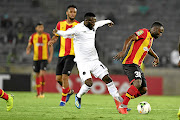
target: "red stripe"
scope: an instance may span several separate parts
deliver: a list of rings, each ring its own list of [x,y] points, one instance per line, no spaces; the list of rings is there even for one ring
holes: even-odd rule
[[[141,64],[147,53],[147,51],[145,51],[141,57],[139,61],[138,65],[141,66]],[[150,39],[149,46],[148,44],[147,48],[150,49],[152,41],[152,39]]]
[[[130,83],[131,86],[132,82],[136,81],[135,80],[134,78]]]
[[[42,45],[41,47],[42,41],[42,36],[40,37],[38,37],[38,43],[40,43],[40,46],[38,48],[38,60],[42,60]]]
[[[69,55],[70,54],[71,46],[71,38],[66,38],[65,43],[65,52],[64,56]],[[67,24],[66,27],[66,31],[67,29],[72,27],[72,25],[68,26]]]
[[[143,39],[141,40],[135,41],[131,55],[128,57],[125,63],[126,64],[133,64],[133,60],[139,48],[142,44],[145,39]]]

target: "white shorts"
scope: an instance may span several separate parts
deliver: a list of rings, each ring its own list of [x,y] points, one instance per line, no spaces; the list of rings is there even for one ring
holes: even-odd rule
[[[99,60],[94,60],[96,61],[84,62],[77,62],[77,66],[79,71],[79,75],[82,81],[83,82],[88,79],[91,78],[92,78],[91,73],[97,78],[100,78],[102,81],[102,79],[105,75],[109,74],[108,71],[107,67],[102,64]]]

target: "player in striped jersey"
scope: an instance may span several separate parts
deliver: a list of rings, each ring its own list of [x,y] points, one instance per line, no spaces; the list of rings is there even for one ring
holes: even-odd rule
[[[43,98],[44,96],[44,86],[45,84],[44,77],[47,67],[46,69],[48,62],[49,64],[52,60],[53,54],[53,46],[51,46],[49,47],[50,57],[48,54],[48,41],[50,40],[50,36],[49,34],[44,32],[44,26],[42,22],[38,22],[36,26],[36,33],[35,33],[30,36],[28,45],[26,49],[26,54],[30,54],[32,45],[34,49],[33,65],[33,69],[35,73],[36,71],[36,83],[37,93],[37,97],[39,97]]]
[[[74,51],[73,38],[65,38],[61,36],[60,39],[60,45],[59,56],[57,65],[56,70],[56,80],[62,87],[62,97],[59,106],[65,106],[65,103],[68,102],[69,98],[74,92],[73,90],[69,88],[69,86],[68,79],[75,64],[74,59],[75,55]],[[77,10],[76,6],[72,5],[69,5],[66,12],[67,18],[66,20],[60,21],[57,24],[56,29],[59,30],[65,31],[69,28],[73,27],[79,23],[79,22],[75,20],[76,14],[77,14]],[[49,44],[53,43],[54,44],[58,39],[59,35],[57,34],[53,36],[51,42],[50,40]]]
[[[128,114],[127,109],[127,107],[129,100],[140,96],[146,93],[147,89],[146,80],[144,76],[144,74],[140,68],[141,65],[147,53],[154,57],[153,66],[155,67],[157,66],[159,62],[159,58],[156,53],[155,53],[151,47],[154,39],[155,39],[161,36],[164,31],[164,29],[163,25],[159,22],[154,22],[152,25],[150,30],[146,29],[147,28],[141,29],[139,30],[129,37],[125,42],[123,48],[123,50],[117,54],[114,58],[114,59],[118,60],[122,60],[123,68],[123,69],[125,73],[128,77],[131,85],[126,94],[121,96],[122,98],[120,104],[119,111],[123,114]],[[130,49],[128,51],[127,55],[125,56],[127,50],[130,45]]]

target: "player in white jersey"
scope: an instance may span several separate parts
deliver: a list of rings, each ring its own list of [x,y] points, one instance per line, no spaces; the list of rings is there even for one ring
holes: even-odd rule
[[[68,37],[72,37],[75,39],[73,40],[74,44],[75,57],[74,61],[78,64],[77,65],[79,71],[79,75],[81,79],[84,84],[82,85],[80,90],[76,95],[75,99],[75,103],[76,107],[80,109],[81,107],[81,97],[90,90],[93,84],[91,73],[97,78],[99,78],[105,82],[107,86],[109,92],[112,96],[114,98],[116,105],[117,109],[119,106],[119,102],[116,102],[116,101],[120,101],[122,99],[119,94],[117,89],[114,84],[112,80],[109,76],[108,70],[99,60],[98,54],[95,47],[95,35],[97,28],[102,26],[106,24],[111,27],[114,23],[110,20],[103,20],[96,22],[96,18],[94,14],[92,13],[86,13],[84,17],[84,21],[72,28],[70,28],[66,31],[60,31],[55,30],[52,32],[61,35],[59,36]],[[52,44],[54,43],[49,43]]]

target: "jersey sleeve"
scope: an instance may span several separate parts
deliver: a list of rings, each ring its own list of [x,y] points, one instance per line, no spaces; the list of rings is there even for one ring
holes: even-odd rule
[[[59,30],[60,30],[60,22],[58,22],[56,26],[56,29]],[[54,35],[58,36],[60,35],[56,34]]]
[[[95,23],[95,27],[93,28],[97,29],[98,27],[102,27],[103,25],[113,22],[110,20],[99,20],[101,21],[98,21]]]
[[[50,39],[50,35],[51,34],[47,33],[47,38],[49,42],[51,38]]]
[[[33,36],[32,34],[29,38],[29,43],[27,44],[33,44]]]
[[[58,30],[56,34],[57,34],[65,38],[73,38],[76,33],[76,27],[73,27],[66,30],[67,31]]]
[[[147,29],[142,29],[138,30],[137,32],[135,32],[137,39],[137,40],[146,38],[147,36]]]

